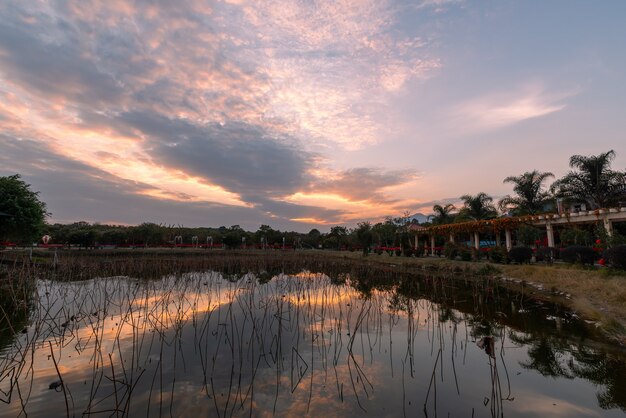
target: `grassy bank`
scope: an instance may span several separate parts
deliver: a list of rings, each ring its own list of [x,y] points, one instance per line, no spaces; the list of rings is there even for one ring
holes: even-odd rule
[[[535,265],[495,264],[484,262],[474,262],[454,261],[438,257],[411,258],[382,255],[372,255],[365,257],[356,252],[328,252],[328,256],[363,260],[364,263],[383,264],[392,264],[410,269],[415,268],[443,272],[447,272],[451,274],[468,273],[473,277],[488,276],[498,278],[503,286],[518,289],[525,289],[535,297],[556,300],[576,312],[582,317],[590,321],[594,321],[610,339],[626,346],[626,273],[615,271],[562,264],[549,265],[539,264]]]

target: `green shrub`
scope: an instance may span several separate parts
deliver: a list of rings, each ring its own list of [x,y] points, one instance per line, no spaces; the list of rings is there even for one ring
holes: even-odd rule
[[[518,228],[517,235],[518,241],[526,245],[531,245],[535,243],[541,236],[540,231],[535,227],[528,225],[522,225]]]
[[[395,249],[395,254],[396,256],[400,256],[402,255],[402,251],[401,249],[397,249],[396,251]]]
[[[604,252],[603,256],[605,260],[611,267],[619,269],[626,270],[626,245],[619,245],[608,249]]]
[[[481,252],[474,247],[472,247],[470,248],[471,260],[476,261],[480,260],[482,255]]]
[[[462,261],[471,261],[472,259],[472,254],[469,248],[465,247],[466,246],[463,246],[459,247],[459,254]]]
[[[491,264],[486,264],[479,268],[476,272],[477,275],[486,276],[501,274],[501,271],[496,267]]]
[[[593,249],[589,247],[585,246],[574,245],[566,248],[561,251],[561,257],[563,261],[570,263],[576,263],[586,265],[584,264],[592,265],[598,257],[597,253]]]
[[[405,247],[403,250],[403,255],[406,257],[410,257],[412,256],[414,252],[412,248],[408,247]]]
[[[516,263],[522,264],[523,263],[529,263],[532,257],[532,248],[524,246],[520,246],[518,247],[514,247],[508,252],[508,256],[510,260]]]
[[[537,249],[536,256],[536,261],[541,262],[539,261],[543,261],[547,263],[552,263],[556,257],[557,253],[557,251],[552,247],[540,247]]]
[[[492,262],[497,263],[504,263],[504,264],[508,263],[508,253],[505,247],[497,246],[496,246],[489,251],[489,257]]]
[[[454,260],[457,256],[459,252],[459,247],[454,243],[449,242],[444,245],[444,256],[450,260]]]
[[[561,242],[566,245],[575,246],[592,245],[594,239],[593,235],[589,231],[577,228],[570,229],[566,229],[561,232],[560,235]]]

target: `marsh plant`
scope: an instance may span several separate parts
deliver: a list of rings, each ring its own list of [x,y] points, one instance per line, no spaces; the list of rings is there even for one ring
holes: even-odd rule
[[[33,415],[186,416],[194,414],[221,416],[295,415],[372,416],[502,415],[526,408],[535,397],[559,397],[559,392],[583,385],[587,395],[569,399],[578,408],[624,408],[626,402],[616,386],[624,374],[614,374],[622,360],[603,354],[613,360],[597,363],[599,354],[582,345],[580,338],[593,338],[593,334],[572,312],[499,287],[490,277],[498,270],[485,271],[483,280],[451,279],[444,275],[418,274],[388,266],[371,267],[340,260],[282,256],[267,260],[234,254],[209,260],[172,256],[158,261],[150,258],[131,260],[124,254],[112,253],[107,264],[84,255],[56,266],[18,263],[10,274],[41,274],[31,295],[26,300],[26,321],[11,320],[10,338],[0,349],[0,412],[6,416]],[[597,403],[592,384],[560,380],[558,384],[540,377],[548,370],[561,370],[559,376],[593,375],[604,403]],[[111,275],[113,271],[137,272],[144,267],[145,276]],[[221,270],[192,270],[206,264],[221,265]],[[327,269],[325,273],[297,267],[298,263]],[[83,280],[60,280],[64,273]],[[95,272],[98,265],[107,274],[86,276]],[[532,385],[525,380],[526,373],[533,373]],[[82,265],[83,276],[76,275]]]

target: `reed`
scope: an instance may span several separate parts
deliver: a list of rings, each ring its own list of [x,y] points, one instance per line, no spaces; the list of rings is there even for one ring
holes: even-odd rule
[[[323,393],[349,416],[364,410],[376,414],[380,405],[372,401],[383,388],[379,363],[388,359],[386,379],[401,379],[401,409],[406,415],[442,413],[446,379],[454,379],[453,390],[459,394],[467,353],[484,336],[497,342],[487,356],[485,394],[491,416],[501,416],[513,396],[503,343],[544,334],[545,312],[557,315],[564,323],[554,335],[560,349],[572,351],[578,340],[570,335],[581,332],[589,339],[599,338],[560,306],[499,285],[495,276],[456,274],[447,268],[371,263],[348,257],[335,257],[315,252],[191,252],[58,252],[56,264],[50,254],[17,257],[3,263],[3,280],[13,307],[24,300],[29,327],[21,330],[8,311],[4,317],[13,339],[0,353],[0,388],[12,412],[28,414],[32,398],[38,397],[42,370],[61,383],[54,388],[63,392],[56,413],[92,415],[190,415],[190,402],[200,402],[188,392],[200,394],[203,411],[218,416],[252,416],[260,412],[318,414],[324,410],[317,399]],[[574,374],[583,365],[584,356],[578,363],[563,368]],[[425,332],[431,357],[426,357],[424,342],[417,337]]]

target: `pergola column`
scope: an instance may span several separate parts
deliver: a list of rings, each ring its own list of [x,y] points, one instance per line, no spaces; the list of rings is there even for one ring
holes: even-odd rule
[[[495,233],[496,246],[499,247],[501,246],[501,240],[500,233],[501,232],[497,231]]]
[[[415,234],[414,241],[414,246],[416,250],[417,250],[419,246],[418,243],[418,236],[419,235]]]
[[[549,222],[547,222],[546,225],[547,239],[548,243],[548,247],[553,248],[555,245],[554,238],[554,234],[552,224]]]
[[[507,228],[506,230],[505,228],[505,235],[506,247],[507,251],[510,251],[512,247],[512,243],[511,230]]]
[[[611,220],[606,217],[603,220],[604,228],[606,231],[608,236],[611,237],[612,237],[613,233],[613,228]]]
[[[435,254],[435,236],[433,235],[431,235],[431,255],[434,256]]]
[[[480,248],[480,239],[479,232],[475,231],[474,234],[474,246],[476,250],[479,250]]]
[[[454,233],[450,232],[449,237],[449,242],[451,243],[455,243],[455,238]]]

